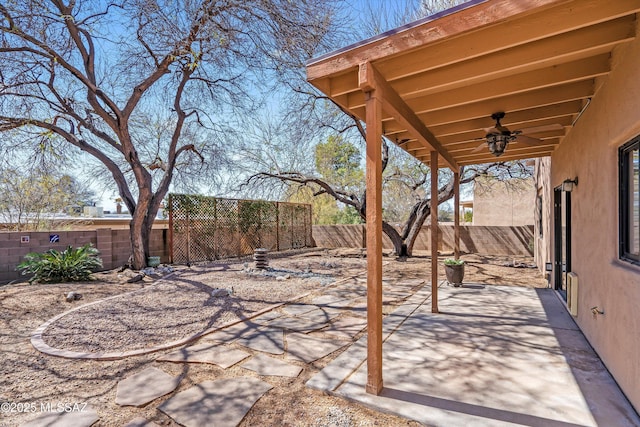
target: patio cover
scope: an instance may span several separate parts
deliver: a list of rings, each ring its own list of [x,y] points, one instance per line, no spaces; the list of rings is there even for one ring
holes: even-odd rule
[[[615,62],[614,50],[625,49],[621,46],[635,37],[637,29],[636,14],[640,9],[640,0],[474,0],[454,8],[314,59],[307,64],[307,79],[335,102],[367,124],[367,225],[368,269],[368,391],[377,394],[382,390],[381,296],[381,166],[380,139],[383,135],[435,171],[440,163],[454,171],[456,181],[461,166],[497,161],[487,148],[474,152],[494,123],[492,113],[506,112],[502,124],[512,130],[559,124],[558,130],[528,133],[543,142],[533,145],[511,142],[499,160],[503,161],[549,156],[571,129],[605,81]],[[432,253],[433,312],[437,312],[437,254]],[[437,248],[437,215],[431,215],[432,248]],[[432,174],[432,195],[437,191],[437,174]],[[436,201],[432,200],[432,213],[438,212]]]

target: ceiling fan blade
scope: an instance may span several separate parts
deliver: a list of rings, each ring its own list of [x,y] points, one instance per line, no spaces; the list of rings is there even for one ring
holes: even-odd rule
[[[559,130],[563,130],[564,128],[565,127],[559,124],[552,124],[548,125],[534,127],[526,128],[513,132],[517,132],[521,134],[532,134],[551,131]]]
[[[529,145],[534,146],[532,145],[537,145],[543,142],[541,139],[539,139],[519,134],[521,135],[515,135],[515,142],[524,144],[525,145]]]
[[[486,143],[484,142],[477,147],[470,152],[472,153],[476,153],[482,150],[486,145]]]

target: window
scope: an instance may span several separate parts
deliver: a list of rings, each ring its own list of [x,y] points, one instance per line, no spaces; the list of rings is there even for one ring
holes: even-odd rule
[[[640,135],[633,140],[621,147],[619,151],[620,195],[620,258],[631,262],[640,265],[640,150]]]

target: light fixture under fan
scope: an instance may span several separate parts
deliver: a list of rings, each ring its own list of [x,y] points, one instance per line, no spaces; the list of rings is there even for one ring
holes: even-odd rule
[[[491,118],[497,122],[494,127],[486,129],[485,141],[471,152],[474,153],[481,151],[486,145],[490,153],[498,157],[502,155],[510,142],[514,142],[522,143],[526,145],[535,145],[541,143],[542,140],[525,135],[529,134],[563,129],[563,126],[559,124],[554,124],[523,129],[511,131],[499,122],[505,117],[505,112],[497,112],[492,114]]]

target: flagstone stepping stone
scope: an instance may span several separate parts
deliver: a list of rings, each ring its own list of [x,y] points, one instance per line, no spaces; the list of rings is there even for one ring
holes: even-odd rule
[[[259,329],[238,339],[236,343],[243,346],[259,351],[274,354],[284,354],[284,333],[282,329],[273,327],[267,328]]]
[[[139,417],[132,420],[123,427],[160,427],[159,425],[151,421],[149,421],[144,418]]]
[[[319,308],[298,317],[315,322],[322,323],[322,322],[326,323],[340,314],[343,311],[339,309]]]
[[[95,410],[94,410],[87,405],[77,411],[65,412],[45,412],[36,418],[22,425],[21,427],[88,427],[97,422],[99,418]]]
[[[218,342],[223,343],[232,343],[244,334],[253,332],[261,326],[260,324],[250,321],[246,322],[242,322],[218,331],[203,336],[198,342],[203,343]]]
[[[251,319],[250,322],[259,323],[266,322],[282,316],[282,313],[280,313],[276,311],[271,311]]]
[[[326,326],[327,321],[323,320],[312,320],[304,318],[298,317],[283,317],[270,321],[267,326],[285,329],[298,332],[308,332],[320,329]]]
[[[124,406],[133,406],[140,407],[154,400],[159,397],[169,393],[176,389],[179,383],[180,378],[172,376],[157,368],[151,367],[118,382],[115,402],[119,405]]]
[[[273,358],[267,355],[261,354],[257,354],[247,361],[242,363],[240,366],[246,369],[252,370],[260,375],[268,376],[297,377],[302,370],[302,367],[290,364],[281,360]]]
[[[367,326],[367,320],[359,317],[348,316],[341,318],[330,324],[328,328],[322,331],[336,336],[342,338],[351,339],[361,331]]]
[[[366,318],[367,314],[367,304],[366,300],[365,300],[354,303],[350,308],[348,312],[351,316],[355,316],[362,317]]]
[[[312,300],[313,304],[318,306],[339,307],[344,307],[348,306],[349,300],[346,298],[334,295],[323,295]]]
[[[367,291],[366,287],[355,286],[354,288],[339,289],[335,289],[327,292],[328,294],[336,296],[343,298],[356,298],[366,296]]]
[[[292,304],[282,307],[283,311],[288,315],[293,316],[298,316],[311,311],[317,309],[317,307],[313,305],[309,304]]]
[[[288,357],[294,359],[310,363],[318,359],[322,358],[348,344],[347,342],[343,341],[330,340],[298,333],[287,334],[287,349]]]
[[[192,346],[186,347],[168,354],[156,359],[156,361],[181,362],[184,363],[207,363],[217,365],[224,369],[234,365],[240,361],[250,356],[250,354],[244,351],[223,346],[216,344],[204,343]]]
[[[242,377],[236,377],[204,382],[196,385],[171,397],[160,405],[158,409],[180,424],[187,427],[218,426],[237,426],[260,397],[272,388],[271,385],[256,378]]]

